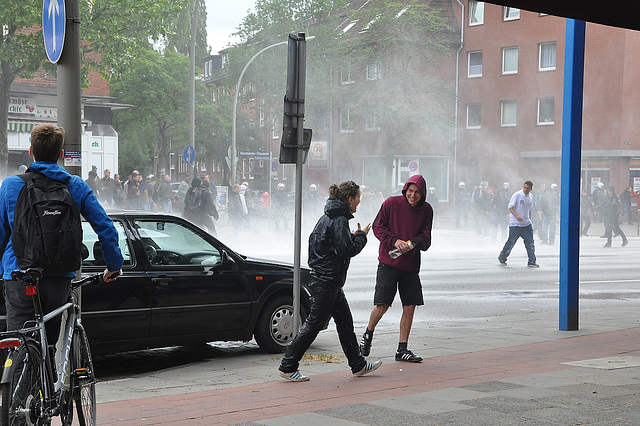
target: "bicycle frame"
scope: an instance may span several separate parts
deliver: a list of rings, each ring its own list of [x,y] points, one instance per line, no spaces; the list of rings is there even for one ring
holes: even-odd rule
[[[70,375],[71,351],[74,329],[78,327],[82,328],[79,317],[80,308],[75,299],[75,289],[95,279],[100,275],[96,275],[73,283],[68,302],[48,313],[43,316],[38,287],[39,279],[24,280],[27,284],[27,294],[33,297],[35,316],[35,325],[18,330],[0,333],[0,347],[10,349],[7,359],[2,369],[0,384],[9,383],[13,374],[12,361],[12,355],[16,354],[20,346],[25,346],[29,352],[30,347],[27,342],[32,342],[39,347],[41,358],[42,383],[41,383],[43,407],[43,414],[49,420],[53,417],[59,415],[64,396],[63,388]],[[46,323],[61,315],[67,313],[66,321],[62,318],[62,339],[58,353],[59,361],[56,365],[49,348],[46,330]]]

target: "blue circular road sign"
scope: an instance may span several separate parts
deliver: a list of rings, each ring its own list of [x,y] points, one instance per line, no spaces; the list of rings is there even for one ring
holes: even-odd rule
[[[195,158],[195,149],[193,145],[187,145],[184,150],[183,154],[183,158],[186,164],[191,164],[194,162]]]
[[[43,15],[42,19],[43,33],[45,48],[49,61],[53,63],[57,63],[61,56],[64,44],[66,25],[66,17],[65,4],[64,0],[43,0]]]

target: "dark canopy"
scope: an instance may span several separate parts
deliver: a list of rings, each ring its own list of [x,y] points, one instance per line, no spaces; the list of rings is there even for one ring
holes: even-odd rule
[[[495,4],[514,7],[526,10],[554,15],[567,18],[636,30],[640,30],[640,1],[623,0],[611,1],[565,0],[492,0],[486,2]]]

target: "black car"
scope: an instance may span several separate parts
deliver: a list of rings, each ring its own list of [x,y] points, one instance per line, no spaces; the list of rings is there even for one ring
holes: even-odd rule
[[[293,333],[293,266],[263,260],[251,259],[237,253],[192,223],[176,216],[143,212],[110,213],[119,234],[119,243],[124,258],[123,275],[114,282],[82,287],[82,319],[93,351],[98,354],[157,347],[198,344],[215,341],[250,341],[254,336],[260,348],[271,353],[282,353],[291,340]],[[105,264],[97,236],[88,223],[83,222],[83,242],[87,249],[83,256],[83,275],[104,271]],[[310,306],[310,297],[307,287],[311,279],[310,270],[302,268],[301,273],[301,318],[305,318]]]

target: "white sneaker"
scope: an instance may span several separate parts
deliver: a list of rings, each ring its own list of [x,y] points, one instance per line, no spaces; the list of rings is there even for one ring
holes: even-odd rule
[[[353,372],[354,376],[360,377],[370,373],[374,371],[379,368],[382,364],[382,360],[378,360],[377,362],[371,363],[367,362],[365,366],[360,370],[358,372],[354,373]]]
[[[297,371],[290,373],[286,373],[282,371],[278,371],[280,377],[292,382],[300,382],[309,381],[310,379],[309,377],[302,375],[299,371],[295,370]]]

